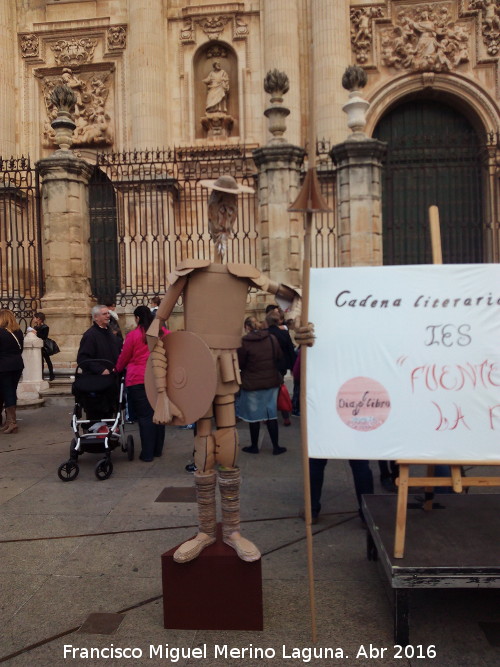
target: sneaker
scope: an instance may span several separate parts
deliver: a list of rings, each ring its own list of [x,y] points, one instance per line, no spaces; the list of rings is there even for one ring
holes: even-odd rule
[[[192,424],[182,425],[178,427],[179,429],[186,430],[194,429],[195,424],[193,422]]]
[[[288,418],[283,421],[284,426],[290,426],[291,424],[291,420]]]
[[[197,468],[195,464],[194,463],[190,463],[185,466],[185,468],[186,472],[193,473],[197,471]]]

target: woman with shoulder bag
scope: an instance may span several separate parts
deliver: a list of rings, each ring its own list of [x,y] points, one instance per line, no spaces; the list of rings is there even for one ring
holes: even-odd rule
[[[36,332],[38,338],[39,338],[43,341],[42,354],[42,376],[43,374],[43,364],[46,363],[49,374],[49,380],[52,381],[55,379],[52,362],[50,358],[51,353],[49,348],[50,346],[48,335],[49,335],[49,328],[45,321],[45,314],[42,312],[35,312],[33,319],[33,327]]]
[[[6,416],[6,423],[0,430],[3,434],[11,434],[17,432],[18,428],[16,420],[17,388],[24,366],[22,355],[24,337],[12,311],[3,308],[0,312],[0,394],[3,394]]]
[[[287,451],[285,447],[279,447],[278,440],[277,399],[279,388],[284,379],[278,369],[278,363],[282,356],[282,352],[279,344],[275,337],[266,330],[259,330],[255,329],[242,338],[242,344],[238,351],[238,357],[241,374],[241,387],[240,394],[236,402],[236,413],[239,418],[249,423],[251,442],[251,446],[241,448],[245,453],[259,453],[258,444],[261,420],[265,422],[273,447],[273,454],[278,455]],[[248,331],[247,323],[250,318],[245,321],[245,327]]]

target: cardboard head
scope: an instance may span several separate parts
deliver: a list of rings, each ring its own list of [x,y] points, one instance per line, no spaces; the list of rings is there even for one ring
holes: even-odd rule
[[[206,188],[236,195],[242,193],[253,193],[255,192],[253,188],[236,183],[238,182],[230,175],[223,175],[215,180],[201,180],[200,185]]]

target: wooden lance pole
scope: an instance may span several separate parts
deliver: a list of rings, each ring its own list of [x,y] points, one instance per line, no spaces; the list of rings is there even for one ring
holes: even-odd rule
[[[316,160],[316,137],[313,89],[313,44],[311,26],[311,3],[308,1],[309,13],[309,87],[308,110],[309,123],[308,140],[308,170],[301,189],[297,198],[288,210],[304,213],[304,235],[302,277],[302,299],[301,326],[307,325],[309,321],[309,304],[311,253],[311,233],[313,213],[318,212],[326,212],[330,210],[321,194],[315,166]],[[301,346],[301,374],[300,409],[302,456],[307,548],[308,572],[312,633],[313,642],[317,641],[314,585],[314,575],[312,537],[311,507],[307,427],[306,384],[307,362],[307,346]]]

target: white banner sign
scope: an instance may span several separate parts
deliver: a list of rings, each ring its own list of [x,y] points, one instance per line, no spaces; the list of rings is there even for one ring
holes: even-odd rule
[[[315,269],[311,270],[310,319],[315,325],[316,343],[307,352],[307,412],[309,456],[318,458],[467,461],[500,461],[500,265],[432,265]]]

